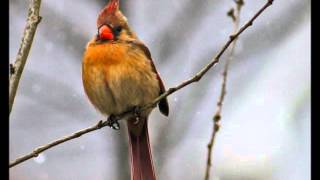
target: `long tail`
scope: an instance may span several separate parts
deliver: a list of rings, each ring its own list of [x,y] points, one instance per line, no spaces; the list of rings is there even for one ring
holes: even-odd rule
[[[131,176],[131,180],[156,180],[156,177],[154,171],[152,160],[151,148],[150,147],[148,131],[148,126],[147,119],[145,119],[140,122],[144,124],[138,128],[137,125],[133,125],[132,121],[128,120],[128,125],[130,156]]]

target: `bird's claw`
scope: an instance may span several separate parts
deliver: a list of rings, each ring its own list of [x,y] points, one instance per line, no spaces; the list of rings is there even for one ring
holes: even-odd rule
[[[141,111],[139,106],[135,106],[133,109],[133,113],[135,117],[140,117]]]
[[[113,123],[110,127],[115,130],[120,130],[120,124],[118,122],[114,122],[116,123]]]
[[[108,118],[108,126],[113,129],[116,130],[120,130],[120,125],[118,121],[118,118],[114,115],[110,115]]]
[[[133,114],[135,118],[135,120],[134,124],[138,124],[140,120],[140,113],[141,115],[140,108],[137,106],[136,105],[133,109]]]

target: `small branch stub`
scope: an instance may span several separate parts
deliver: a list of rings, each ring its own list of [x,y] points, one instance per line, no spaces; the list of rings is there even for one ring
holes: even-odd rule
[[[235,0],[236,6],[237,4],[237,8],[239,11],[244,4],[244,0]]]
[[[234,23],[236,20],[236,18],[234,14],[234,8],[232,8],[227,12],[227,16],[229,16],[233,21]]]
[[[14,74],[15,73],[15,69],[14,65],[10,63],[9,67],[10,71],[10,76]]]
[[[220,121],[221,117],[221,115],[220,114],[216,114],[213,119],[215,121],[213,122],[217,122]]]
[[[234,35],[230,35],[229,37],[231,41],[236,40],[234,39],[238,36]]]

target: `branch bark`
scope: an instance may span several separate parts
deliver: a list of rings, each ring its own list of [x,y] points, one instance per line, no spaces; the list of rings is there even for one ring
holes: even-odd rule
[[[217,54],[211,61],[209,64],[208,64],[200,71],[193,77],[189,79],[174,87],[170,88],[164,93],[157,98],[152,102],[144,106],[139,109],[140,112],[150,108],[155,107],[158,102],[162,99],[192,83],[197,82],[209,71],[211,67],[218,63],[220,58],[233,41],[249,27],[250,27],[258,16],[268,7],[272,4],[273,0],[268,0],[266,4],[246,23],[242,27],[239,31],[229,37],[229,39]],[[73,135],[66,136],[62,138],[45,145],[37,148],[32,152],[17,159],[9,164],[10,168],[27,160],[38,156],[42,152],[60,144],[79,137],[84,134],[94,131],[106,126],[112,126],[112,123],[107,120],[101,120],[95,125],[72,134]],[[114,120],[118,121],[136,113],[137,113],[137,109],[131,111],[125,112],[115,117]]]
[[[34,37],[37,27],[41,20],[41,18],[39,15],[40,10],[41,0],[32,0],[29,6],[27,21],[27,23],[25,27],[23,36],[17,56],[14,65],[10,64],[10,75],[9,96],[9,115],[11,112],[12,108],[18,87],[20,79],[30,51]]]
[[[228,71],[230,62],[233,58],[236,45],[237,39],[235,39],[231,46],[231,50],[230,51],[229,56],[226,60],[226,61],[222,75],[223,78],[222,81],[221,89],[219,98],[217,104],[217,109],[214,116],[213,117],[213,128],[211,136],[211,138],[207,147],[208,148],[207,161],[205,175],[205,180],[209,180],[210,178],[210,171],[212,164],[212,154],[213,148],[215,141],[216,136],[220,128],[220,122],[222,117],[221,113],[223,105],[224,100],[226,95]],[[230,11],[228,11],[227,15],[232,19],[234,27],[234,32],[235,32],[239,29],[240,15],[241,9],[244,4],[244,0],[235,0],[236,6],[236,11],[233,7]]]

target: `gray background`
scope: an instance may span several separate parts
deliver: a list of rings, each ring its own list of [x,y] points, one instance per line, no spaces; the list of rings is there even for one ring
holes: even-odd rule
[[[222,115],[222,126],[216,140],[213,155],[212,180],[310,180],[310,0],[275,0],[273,5],[240,37],[236,51],[236,56],[231,64],[228,82],[228,90]],[[103,118],[89,102],[83,90],[81,76],[81,64],[83,51],[86,44],[97,31],[95,24],[98,12],[106,4],[106,0],[71,0],[65,1],[43,0],[41,8],[42,21],[39,25],[17,94],[10,120],[10,161],[31,151],[36,147],[91,125]],[[221,47],[232,31],[232,24],[226,13],[234,3],[230,0],[175,0],[150,1],[146,0],[122,0],[121,6],[131,25],[138,35],[150,49],[156,66],[167,88],[176,85],[199,71]],[[169,97],[171,115],[167,118],[161,115],[157,109],[151,114],[149,127],[157,177],[161,180],[190,180],[203,179],[206,162],[207,146],[212,129],[212,119],[220,89],[222,69],[225,57],[221,63],[211,70],[199,83],[191,85]],[[129,169],[127,157],[127,133],[123,123],[121,132],[105,128],[46,151],[38,157],[10,169],[10,179],[19,180],[76,180],[129,179]],[[10,63],[15,60],[25,23],[29,0],[10,0]],[[266,0],[246,0],[241,19],[241,25],[247,20],[264,4]]]

